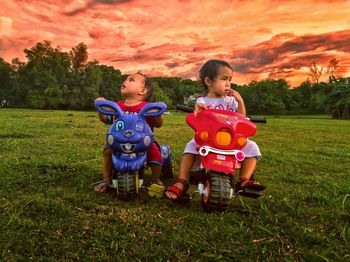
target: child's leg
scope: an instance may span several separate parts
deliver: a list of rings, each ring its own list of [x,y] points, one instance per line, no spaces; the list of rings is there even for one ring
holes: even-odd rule
[[[158,145],[155,141],[147,152],[148,163],[151,168],[153,180],[153,184],[154,183],[158,185],[163,186],[163,184],[160,180],[160,178],[162,170],[162,166],[161,161],[162,163],[162,158],[159,146]]]
[[[178,179],[186,180],[187,182],[189,172],[194,164],[196,155],[189,153],[184,153],[181,160],[179,170],[179,174]],[[176,199],[178,196],[174,193],[170,191],[166,191],[166,196],[171,199]],[[184,189],[184,183],[178,182],[176,182],[173,186],[177,187],[180,191],[183,191]]]
[[[248,183],[260,184],[258,182],[254,181],[255,182],[251,181],[250,180],[256,167],[258,159],[259,159],[261,158],[261,154],[258,145],[253,141],[249,140],[247,144],[243,149],[242,147],[242,152],[245,153],[246,157],[244,161],[241,163],[240,178],[240,186],[244,186]]]
[[[102,166],[103,177],[105,181],[109,182],[111,181],[112,169],[112,150],[108,148],[109,149],[105,149],[103,155],[103,168]]]
[[[157,163],[149,163],[149,164],[151,168],[153,180],[153,182],[159,185],[163,186],[163,184],[160,180],[160,178],[162,170],[162,165]]]
[[[265,189],[265,187],[261,185],[260,184],[260,183],[254,180],[250,180],[256,167],[257,159],[256,157],[247,157],[241,164],[240,177],[240,181],[238,185],[240,188],[253,185],[253,187],[259,191]]]
[[[241,164],[240,176],[240,180],[237,184],[236,187],[236,191],[238,191],[240,195],[246,196],[249,197],[256,198],[260,196],[260,191],[262,191],[266,188],[258,182],[254,180],[250,180],[256,167],[257,159],[256,157],[247,157]]]
[[[244,159],[244,160],[241,164],[240,175],[240,179],[246,181],[250,180],[251,177],[256,167],[257,160],[256,157],[248,157]]]
[[[106,148],[103,153],[102,170],[104,181],[103,181],[97,185],[94,189],[94,191],[99,193],[103,193],[107,191],[108,183],[112,182],[111,181],[112,169],[112,152],[110,148]]]

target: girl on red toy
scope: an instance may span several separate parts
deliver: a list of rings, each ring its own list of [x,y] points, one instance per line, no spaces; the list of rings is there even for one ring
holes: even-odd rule
[[[208,108],[232,111],[239,113],[245,117],[246,115],[246,111],[244,102],[240,94],[231,88],[231,82],[233,71],[232,67],[227,62],[220,60],[209,60],[204,64],[200,70],[200,76],[201,82],[207,94],[205,97],[199,97],[196,102],[195,109],[195,114]],[[237,190],[242,195],[250,196],[245,190],[263,191],[266,188],[259,183],[251,178],[256,167],[257,162],[261,157],[260,151],[256,143],[250,140],[248,140],[247,144],[241,149],[246,157],[241,164],[240,174],[239,175],[240,179],[237,185]],[[188,178],[189,172],[192,168],[199,153],[198,150],[198,146],[193,138],[186,146],[180,164],[178,178],[174,185],[168,187],[165,192],[165,197],[175,200],[181,198],[188,188]]]

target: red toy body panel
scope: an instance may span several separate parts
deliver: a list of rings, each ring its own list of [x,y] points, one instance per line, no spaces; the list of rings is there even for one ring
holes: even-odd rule
[[[244,154],[239,150],[247,144],[247,138],[255,134],[256,132],[256,125],[238,113],[223,110],[213,109],[208,109],[200,112],[195,117],[194,113],[189,114],[186,119],[187,124],[195,131],[194,139],[199,146],[199,149],[205,147],[211,148],[210,152],[206,154],[200,153],[200,160],[202,164],[206,169],[227,173],[234,174],[236,168],[240,165],[238,160],[242,161],[244,159]],[[243,156],[235,155],[234,150],[243,155]]]
[[[212,170],[216,170],[221,172],[233,174],[235,173],[236,165],[237,160],[236,160],[234,156],[226,155],[222,155],[213,153],[209,153],[207,156],[200,156],[200,160],[203,166],[207,169]]]

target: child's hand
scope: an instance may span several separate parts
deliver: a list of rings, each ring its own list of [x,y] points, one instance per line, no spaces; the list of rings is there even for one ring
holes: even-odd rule
[[[194,114],[196,117],[198,112],[208,109],[209,107],[210,109],[210,105],[207,106],[205,103],[197,103],[195,106]]]
[[[107,100],[103,97],[99,97],[95,99],[95,101],[100,100]]]
[[[246,111],[244,101],[240,94],[235,90],[231,89],[228,93],[228,96],[233,96],[238,104],[237,111],[235,112],[242,114],[244,116],[246,115]]]
[[[99,118],[102,122],[106,123],[110,123],[107,121],[109,121],[108,117],[105,115],[99,112],[98,113]],[[97,100],[107,100],[103,97],[99,97],[95,99],[95,103]]]
[[[233,96],[238,103],[241,102],[243,102],[243,98],[241,96],[236,90],[230,89],[230,91],[226,94],[229,96]]]

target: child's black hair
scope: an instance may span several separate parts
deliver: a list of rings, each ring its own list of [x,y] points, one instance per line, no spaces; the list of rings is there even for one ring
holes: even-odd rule
[[[152,79],[143,74],[141,71],[139,71],[136,73],[144,77],[145,88],[147,89],[147,93],[145,95],[144,100],[148,102],[152,96],[153,92],[153,84]]]
[[[205,82],[205,78],[207,77],[213,81],[218,75],[219,71],[221,67],[227,67],[231,69],[233,72],[233,69],[229,63],[225,61],[221,60],[217,60],[213,59],[215,60],[209,60],[201,67],[200,72],[200,78],[202,86],[206,92],[208,88]]]

